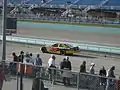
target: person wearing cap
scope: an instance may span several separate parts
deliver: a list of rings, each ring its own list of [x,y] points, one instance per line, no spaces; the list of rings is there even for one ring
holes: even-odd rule
[[[91,66],[89,72],[91,74],[95,74],[95,68],[94,70],[95,64],[93,63],[91,63]]]

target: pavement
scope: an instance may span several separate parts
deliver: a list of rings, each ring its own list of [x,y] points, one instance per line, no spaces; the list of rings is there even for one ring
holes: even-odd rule
[[[48,87],[47,83],[49,82],[44,82],[45,86],[46,87],[50,89],[48,90],[79,90],[76,88],[66,87],[62,85],[49,85]],[[4,90],[17,90],[17,80],[10,80],[12,81],[4,82],[3,89]],[[31,89],[32,87],[32,79],[23,79],[23,90],[33,90]],[[82,90],[86,90],[84,89],[79,89]],[[19,86],[18,88],[20,88]],[[19,82],[19,84],[20,84],[20,83]]]

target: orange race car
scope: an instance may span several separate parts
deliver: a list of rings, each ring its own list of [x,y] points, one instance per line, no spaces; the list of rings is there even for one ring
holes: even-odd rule
[[[50,53],[64,55],[73,55],[73,53],[75,53],[80,52],[80,51],[79,47],[73,47],[72,45],[63,43],[58,43],[48,46],[41,47],[41,51],[44,53]]]

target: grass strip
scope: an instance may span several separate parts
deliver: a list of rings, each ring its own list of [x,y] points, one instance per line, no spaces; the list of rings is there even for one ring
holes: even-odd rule
[[[72,25],[76,25],[89,26],[94,26],[98,27],[96,26],[103,27],[107,27],[116,28],[120,28],[120,24],[101,24],[89,23],[79,22],[81,23],[77,22],[64,22],[56,21],[52,21],[38,20],[17,20],[20,22],[29,22],[42,23],[46,23],[59,24],[63,24]]]

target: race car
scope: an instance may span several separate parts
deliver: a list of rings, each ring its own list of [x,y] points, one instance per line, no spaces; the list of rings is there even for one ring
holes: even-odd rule
[[[44,53],[50,53],[54,54],[67,55],[73,55],[73,53],[75,53],[80,52],[80,51],[79,47],[73,47],[72,45],[63,43],[55,43],[55,44],[48,46],[41,47],[41,51]]]

